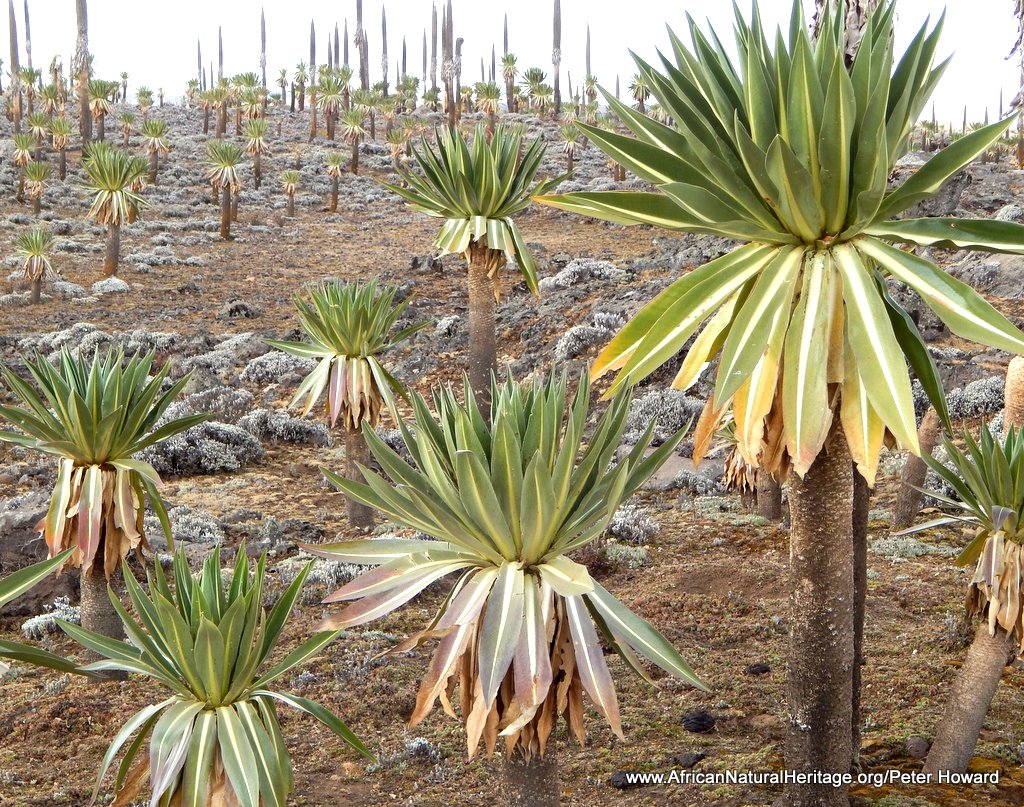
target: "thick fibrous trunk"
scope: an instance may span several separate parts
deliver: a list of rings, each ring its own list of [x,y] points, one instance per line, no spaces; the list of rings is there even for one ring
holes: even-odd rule
[[[41,298],[41,290],[42,282],[41,278],[35,278],[31,284],[31,292],[30,303],[34,305],[39,303]]]
[[[294,208],[294,193],[288,193],[287,206],[287,217],[294,217],[295,213]]]
[[[67,163],[66,154],[66,150],[62,148],[59,152],[58,174],[60,180],[64,180],[66,177],[66,167]]]
[[[756,508],[756,514],[771,521],[778,521],[782,518],[781,495],[781,486],[772,474],[761,470],[757,475]]]
[[[346,454],[346,478],[363,484],[364,480],[358,466],[370,467],[370,454],[361,430],[357,429],[346,428],[344,437]],[[350,525],[355,528],[362,530],[368,530],[372,528],[374,523],[374,513],[373,509],[348,497],[347,502],[347,514]]]
[[[558,807],[560,800],[557,761],[550,744],[544,757],[535,755],[527,760],[517,751],[505,755],[503,763],[504,782],[501,803],[510,807]]]
[[[108,277],[116,275],[119,263],[120,241],[120,225],[111,223],[106,226],[108,227],[103,274]]]
[[[990,635],[987,620],[983,620],[978,626],[976,634],[954,683],[947,707],[924,767],[924,772],[933,774],[942,771],[964,773],[971,758],[986,715],[998,684],[1015,644],[1001,627],[997,627],[995,635]]]
[[[864,651],[864,629],[867,587],[867,542],[870,507],[870,491],[865,480],[853,466],[853,481],[854,479],[852,528],[853,546],[854,608],[853,619],[853,666],[851,711],[852,717],[851,748],[852,764],[856,767],[860,765],[861,725],[861,702],[862,668],[866,661]]]
[[[124,639],[123,625],[108,595],[108,584],[102,570],[102,563],[93,566],[89,574],[82,573],[80,579],[81,624],[83,628],[115,639]]]
[[[470,245],[468,252],[469,334],[468,376],[482,410],[488,411],[490,401],[490,380],[492,372],[497,372],[496,339],[496,307],[495,290],[502,259],[502,253],[475,242]]]
[[[350,169],[353,175],[358,175],[359,159],[359,140],[355,138],[352,142],[352,154],[350,164]]]
[[[221,190],[221,219],[220,234],[223,239],[230,239],[231,205],[231,191],[230,186],[225,185]]]
[[[254,154],[254,184],[256,189],[259,189],[261,185],[262,174],[261,155],[257,149]]]
[[[937,442],[939,421],[936,410],[930,407],[925,414],[919,428],[919,442],[922,455],[908,454],[902,471],[900,485],[893,510],[892,523],[893,532],[909,528],[913,523],[921,507],[923,495],[920,489],[925,483],[928,467],[922,456],[931,454]]]
[[[339,187],[339,178],[336,176],[332,176],[331,181],[331,193],[330,212],[333,213],[337,212],[338,195]]]
[[[154,185],[157,184],[159,163],[158,150],[154,149],[150,155],[149,183]]]
[[[842,429],[835,423],[824,447],[803,478],[792,471],[788,482],[791,517],[791,629],[788,658],[787,696],[789,713],[785,753],[785,768],[802,773],[827,772],[836,775],[847,773],[851,764],[854,572],[853,567],[853,469],[851,457]],[[801,784],[788,784],[779,803],[791,807],[848,807],[847,788],[815,783]]]
[[[1010,361],[1007,372],[1004,395],[1004,404],[1005,408],[1004,419],[1006,428],[1013,426],[1019,430],[1024,426],[1024,357],[1016,356]]]

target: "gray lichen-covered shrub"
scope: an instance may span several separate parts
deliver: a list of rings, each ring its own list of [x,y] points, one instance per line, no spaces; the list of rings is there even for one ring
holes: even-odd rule
[[[325,425],[293,417],[284,413],[261,408],[250,413],[238,420],[237,425],[247,431],[262,442],[270,441],[275,444],[279,442],[325,446],[330,443],[330,433]]]
[[[235,423],[242,417],[251,411],[254,403],[254,397],[251,393],[244,389],[219,385],[187,396],[180,401],[195,413],[206,412],[212,413],[221,421],[227,423]]]
[[[210,545],[223,545],[225,535],[219,521],[207,511],[180,505],[168,510],[168,518],[170,522],[172,535],[176,542]],[[147,515],[145,524],[147,535],[161,535],[160,524],[154,515]]]
[[[56,598],[52,604],[44,606],[45,613],[30,618],[21,625],[21,632],[25,637],[38,641],[50,634],[57,633],[59,629],[56,619],[60,619],[73,624],[80,624],[80,607],[71,605],[67,596]]]
[[[626,421],[623,442],[628,445],[634,445],[652,421],[657,419],[657,425],[654,432],[654,444],[659,444],[688,423],[696,422],[704,406],[703,402],[688,396],[682,391],[670,389],[658,389],[647,393],[632,402]]]
[[[211,351],[184,359],[179,364],[179,370],[184,374],[194,369],[207,370],[224,379],[237,377],[240,367],[255,358],[268,352],[270,348],[261,338],[252,333],[246,332],[228,338],[221,342]]]
[[[436,745],[423,738],[405,737],[402,749],[391,754],[382,749],[377,755],[376,761],[367,767],[368,772],[373,773],[385,770],[403,769],[411,762],[425,763],[436,766],[445,758],[446,754],[440,745]]]
[[[540,291],[550,291],[556,289],[564,289],[592,279],[620,282],[626,278],[627,274],[624,270],[619,269],[609,262],[587,258],[578,258],[571,261],[559,272],[554,276],[543,278],[539,281]]]
[[[19,340],[18,347],[21,351],[36,351],[51,358],[59,353],[60,349],[65,347],[72,349],[79,347],[87,341],[94,343],[107,342],[111,339],[110,335],[100,331],[95,325],[83,322],[74,324],[71,328],[42,334],[29,335]]]
[[[80,609],[76,606],[71,606],[67,597],[61,597],[51,605],[44,606],[45,613],[34,616],[24,621],[21,626],[21,632],[26,638],[38,641],[49,635],[56,633],[60,630],[56,620],[58,618],[78,624],[80,620]]]
[[[234,425],[213,421],[206,421],[139,452],[138,458],[152,464],[159,474],[168,476],[209,474],[238,471],[250,462],[262,459],[264,451],[258,440],[246,430]],[[177,417],[173,404],[163,418]]]
[[[649,517],[645,509],[632,502],[626,502],[619,507],[608,526],[607,533],[631,544],[638,545],[646,544],[652,536],[656,535],[660,529],[659,525]]]
[[[434,340],[450,339],[456,336],[462,329],[462,318],[456,315],[452,315],[440,318],[437,322],[434,331]]]
[[[94,282],[91,287],[91,291],[93,295],[100,296],[110,294],[120,294],[127,293],[130,289],[130,285],[125,281],[116,277],[110,277],[99,281]]]
[[[669,487],[680,490],[692,496],[721,496],[725,491],[724,486],[717,480],[692,470],[684,468],[674,477]]]
[[[602,549],[603,560],[609,565],[615,567],[624,567],[630,569],[638,569],[650,564],[650,554],[645,546],[632,546],[615,542],[607,542]]]
[[[554,349],[555,358],[562,361],[572,358],[587,350],[591,346],[605,342],[611,338],[625,324],[625,320],[619,315],[615,314],[598,312],[593,315],[593,325],[586,325],[582,324],[571,327],[557,342]]]
[[[999,411],[1003,406],[1005,378],[998,376],[993,376],[968,383],[962,388],[955,389],[948,394],[947,403],[951,419],[963,419],[990,415]]]
[[[603,328],[587,325],[577,325],[572,327],[561,336],[556,343],[553,352],[556,359],[560,361],[565,361],[582,353],[592,346],[607,341],[611,332]]]
[[[274,567],[280,585],[282,589],[291,583],[310,560],[315,562],[308,576],[300,597],[301,604],[312,605],[319,604],[324,597],[352,580],[367,570],[365,566],[316,558],[304,552],[300,552],[296,557],[284,559]]]
[[[946,556],[955,556],[960,552],[956,547],[930,544],[912,536],[891,537],[885,536],[876,539],[869,544],[869,550],[874,554],[893,559],[905,559],[931,555]]]
[[[316,363],[311,360],[295,357],[280,351],[274,351],[252,359],[246,366],[241,375],[241,381],[261,384],[276,383],[288,376],[306,374],[314,369]]]

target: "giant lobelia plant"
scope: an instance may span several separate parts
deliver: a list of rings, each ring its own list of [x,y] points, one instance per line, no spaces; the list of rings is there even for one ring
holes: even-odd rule
[[[402,385],[384,368],[379,356],[430,324],[425,321],[396,330],[395,326],[410,305],[411,297],[395,304],[397,288],[390,286],[379,287],[375,279],[366,284],[325,282],[312,289],[309,302],[296,298],[299,320],[308,342],[266,340],[269,344],[293,356],[318,361],[317,366],[300,384],[288,407],[294,407],[305,399],[304,416],[326,395],[325,406],[330,425],[335,428],[340,418],[345,437],[347,477],[359,482],[359,464],[368,464],[369,457],[361,429],[363,422],[376,429],[384,406],[395,412],[394,394],[405,395]],[[361,528],[373,527],[373,511],[350,497],[347,508],[350,525]]]
[[[148,594],[127,569],[124,580],[136,615],[132,616],[112,594],[110,598],[131,641],[117,641],[58,619],[63,631],[102,658],[81,668],[83,673],[111,671],[142,674],[170,691],[170,696],[139,711],[120,728],[103,757],[90,804],[94,803],[106,774],[119,753],[124,752],[115,777],[116,804],[130,804],[149,779],[152,805],[267,807],[284,807],[294,784],[291,762],[274,705],[280,702],[316,718],[358,752],[372,759],[366,747],[337,716],[316,702],[278,689],[276,682],[300,664],[317,655],[336,637],[337,631],[320,631],[275,663],[271,662],[312,564],[306,565],[268,612],[263,606],[266,574],[266,555],[251,570],[244,545],[240,547],[231,574],[223,579],[219,547],[207,558],[199,575],[192,575],[183,549],[174,554],[172,590],[160,564],[148,576]],[[57,666],[42,658],[31,661],[46,667]],[[140,753],[148,738],[149,753]]]
[[[491,373],[497,369],[495,304],[500,295],[500,271],[507,260],[515,260],[530,291],[538,293],[537,267],[524,238],[511,216],[527,208],[533,195],[546,193],[556,187],[561,178],[534,182],[546,147],[539,137],[521,153],[522,133],[500,125],[488,140],[481,125],[477,127],[470,143],[454,128],[435,130],[436,148],[425,141],[413,149],[418,171],[399,171],[408,187],[381,183],[406,200],[411,208],[432,217],[445,219],[433,244],[444,254],[453,253],[466,257],[469,295],[469,379],[478,394],[487,395]]]
[[[693,686],[704,687],[677,652],[651,625],[626,608],[568,555],[601,536],[620,503],[650,477],[683,438],[684,428],[649,453],[654,423],[627,454],[613,464],[629,406],[628,395],[613,400],[582,449],[589,406],[589,379],[584,375],[566,414],[567,385],[564,377],[526,386],[492,381],[490,418],[486,420],[468,383],[462,405],[449,387],[434,391],[435,418],[422,397],[413,394],[414,423],[399,423],[412,463],[405,461],[364,423],[362,433],[391,484],[364,468],[365,485],[325,471],[331,482],[350,496],[437,540],[393,538],[307,546],[315,555],[378,567],[331,594],[324,602],[355,601],[325,624],[332,628],[349,628],[389,614],[440,578],[454,573],[458,579],[431,622],[396,648],[405,650],[432,639],[440,640],[420,689],[409,724],[421,722],[440,698],[446,712],[454,716],[450,698],[457,682],[470,757],[483,737],[488,754],[503,736],[513,791],[510,803],[548,803],[552,790],[557,797],[557,775],[548,743],[558,715],[564,715],[581,744],[584,740],[583,691],[617,734],[622,735],[617,698],[601,645],[602,639],[645,679],[637,654]],[[535,787],[541,802],[522,795]]]
[[[21,403],[0,406],[0,419],[14,425],[19,431],[0,431],[0,442],[13,443],[57,458],[57,474],[47,514],[37,526],[53,556],[71,547],[75,550],[63,562],[82,569],[82,620],[87,627],[112,635],[120,630],[120,622],[107,603],[107,583],[131,551],[142,557],[148,548],[143,521],[146,501],[159,518],[165,534],[170,540],[170,525],[159,489],[161,481],[153,466],[133,457],[136,453],[208,418],[205,414],[190,415],[158,425],[158,421],[189,380],[188,374],[164,389],[170,364],[153,373],[154,353],[126,360],[122,351],[94,352],[91,360],[62,348],[56,367],[42,356],[24,360],[39,392],[7,366],[0,365],[0,377]]]
[[[781,477],[791,467],[792,557],[794,578],[808,581],[808,596],[795,586],[790,687],[789,769],[847,771],[851,755],[851,642],[852,563],[834,563],[836,545],[846,547],[852,530],[851,456],[867,483],[872,485],[886,433],[907,449],[919,452],[908,363],[948,425],[938,372],[911,318],[887,292],[889,278],[913,288],[955,334],[1015,353],[1024,352],[1024,335],[967,286],[900,244],[1024,253],[1024,226],[1004,222],[967,219],[896,217],[930,195],[1004,134],[1012,119],[982,127],[938,154],[902,184],[890,190],[888,179],[946,63],[932,65],[942,24],[922,27],[898,61],[893,55],[894,2],[883,3],[871,14],[850,65],[846,63],[845,8],[826,7],[814,42],[796,1],[787,38],[781,31],[768,40],[755,2],[750,23],[737,11],[735,58],[713,32],[707,37],[690,21],[690,46],[671,34],[672,60],[662,55],[660,71],[638,58],[638,69],[674,126],[660,124],[608,96],[608,102],[633,137],[582,125],[589,138],[616,161],[657,187],[651,192],[574,193],[538,199],[556,207],[624,224],[642,224],[736,239],[743,245],[681,277],[635,315],[595,360],[595,377],[618,370],[611,392],[636,384],[673,357],[696,335],[672,386],[687,390],[715,358],[719,361],[714,390],[695,432],[697,459],[731,407],[738,449],[745,460]],[[790,804],[841,804],[845,789],[792,784],[786,792]]]
[[[977,441],[968,431],[963,435],[966,451],[946,439],[942,441],[948,460],[946,464],[927,454],[922,459],[954,493],[927,492],[952,514],[904,531],[900,535],[949,524],[961,524],[973,530],[973,537],[956,561],[959,566],[975,566],[965,602],[968,619],[980,618],[975,637],[955,681],[948,704],[924,767],[933,774],[942,771],[965,772],[974,751],[983,722],[1006,664],[1024,645],[1024,602],[1021,595],[1024,566],[1024,433],[1011,426],[1003,440],[997,440],[985,425]]]

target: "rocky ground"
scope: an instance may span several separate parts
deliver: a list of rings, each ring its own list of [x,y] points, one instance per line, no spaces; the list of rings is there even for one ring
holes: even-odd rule
[[[363,144],[362,177],[344,176],[338,214],[324,212],[329,183],[323,169],[330,143],[306,144],[307,118],[284,116],[258,191],[246,173],[234,241],[223,242],[205,178],[200,112],[168,108],[154,112],[169,121],[173,146],[142,220],[124,230],[120,279],[101,282],[103,231],[83,218],[88,206],[75,154],[67,183],[50,182],[41,216],[57,236],[55,266],[64,278],[47,289],[42,305],[30,307],[13,258],[0,302],[0,360],[17,367],[22,353],[115,344],[156,354],[194,377],[175,411],[214,411],[216,419],[172,440],[148,457],[165,478],[175,536],[197,560],[220,543],[228,559],[243,540],[251,552],[269,551],[278,581],[288,582],[301,561],[295,543],[350,536],[342,499],[322,480],[319,467],[342,468],[343,448],[317,420],[292,418],[283,411],[306,366],[267,347],[263,338],[298,338],[292,298],[320,278],[382,278],[413,298],[407,319],[434,322],[387,359],[396,377],[420,390],[461,377],[467,341],[464,269],[455,256],[434,261],[430,246],[437,223],[408,210],[374,180],[390,176],[390,156],[381,142]],[[683,452],[619,515],[607,539],[587,556],[603,584],[664,631],[712,689],[703,695],[662,677],[655,691],[613,659],[627,740],[619,742],[592,712],[585,749],[560,736],[558,747],[565,804],[770,805],[771,788],[668,786],[622,789],[621,771],[764,769],[780,768],[787,617],[787,531],[741,511],[739,499],[719,488],[720,457],[695,470]],[[410,732],[404,728],[430,647],[382,660],[376,656],[425,619],[444,592],[436,586],[394,616],[350,632],[285,682],[288,689],[330,705],[380,756],[368,766],[311,721],[285,712],[282,722],[296,767],[295,804],[478,805],[492,800],[499,761],[467,756],[460,725],[438,712]],[[914,769],[936,725],[965,646],[959,606],[969,574],[950,562],[963,538],[952,531],[894,540],[886,527],[902,457],[891,455],[872,503],[863,753],[867,770]],[[499,353],[518,379],[557,364],[576,374],[631,314],[684,270],[728,249],[726,242],[605,225],[536,206],[517,219],[541,266],[543,294],[534,299],[510,269],[503,277]],[[0,683],[0,805],[86,805],[98,762],[120,722],[154,696],[154,688],[137,680],[96,685],[16,666]],[[998,788],[858,788],[862,805],[1024,804],[1023,668],[1005,674],[979,746],[978,770],[1001,770]],[[976,424],[999,413],[1005,356],[954,339],[914,297],[895,289],[931,342],[959,421]],[[5,446],[0,449],[0,574],[18,567],[42,551],[31,530],[46,505],[55,469],[35,455]],[[1004,164],[972,166],[924,212],[1024,218],[1024,176]],[[977,286],[1019,324],[1024,313],[1024,257],[936,255],[957,276]],[[28,633],[61,653],[76,651],[45,617],[76,599],[74,576],[67,574],[0,614],[3,635]],[[627,439],[658,414],[666,431],[698,412],[709,389],[700,385],[689,395],[664,391],[674,369],[668,366],[638,390]],[[318,568],[296,616],[289,647],[309,633],[327,611],[318,601],[356,570],[326,563]],[[0,243],[10,244],[33,217],[13,202],[14,167],[0,162]],[[590,147],[563,189],[610,189],[605,160]],[[287,218],[277,174],[298,164],[302,173],[296,218]],[[545,173],[562,171],[553,127],[522,120],[551,140]]]

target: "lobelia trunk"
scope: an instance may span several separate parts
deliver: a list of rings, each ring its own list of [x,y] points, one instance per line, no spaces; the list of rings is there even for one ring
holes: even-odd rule
[[[158,150],[154,149],[150,155],[150,161],[149,180],[150,184],[156,185],[158,178],[158,166],[159,159],[158,154]]]
[[[961,774],[966,771],[992,699],[1004,669],[1017,645],[1002,628],[997,626],[995,635],[990,635],[987,620],[982,619],[962,666],[956,677],[947,707],[922,771],[935,774],[942,770]]]
[[[260,152],[257,150],[254,155],[254,184],[256,189],[260,189],[262,175],[261,156]]]
[[[819,772],[841,775],[849,771],[852,757],[853,611],[854,590],[853,537],[853,509],[854,487],[852,458],[840,424],[834,422],[826,443],[803,478],[791,471],[789,478],[789,500],[792,520],[790,546],[792,628],[789,641],[787,685],[788,721],[785,751],[785,768],[802,773]],[[821,783],[789,784],[776,804],[786,807],[848,807],[847,787]]]
[[[370,466],[370,453],[360,429],[346,428],[344,438],[346,454],[346,478],[362,483],[364,479],[357,465]],[[351,526],[363,531],[369,531],[374,525],[374,509],[347,497],[347,516]]]
[[[66,180],[66,167],[67,163],[66,156],[66,150],[62,148],[59,152],[58,174],[60,180]]]
[[[231,197],[231,220],[234,224],[238,221],[238,217],[239,193],[233,193]]]
[[[222,238],[226,240],[230,239],[231,207],[231,191],[230,186],[226,185],[221,190],[221,217],[220,234]]]
[[[82,572],[80,579],[81,624],[83,628],[108,637],[120,640],[124,638],[123,625],[108,595],[108,584],[100,564],[94,564],[89,573]]]
[[[119,262],[120,242],[120,224],[108,223],[106,247],[103,273],[105,277],[116,276]]]
[[[98,128],[98,134],[97,136],[99,141],[105,141],[105,114],[97,114]]]
[[[781,520],[782,516],[781,493],[781,485],[772,474],[762,470],[757,475],[756,500],[756,514],[773,522]]]
[[[32,202],[33,214],[37,216],[41,213],[41,196],[35,194],[32,198]]]
[[[939,422],[936,410],[930,406],[922,419],[918,434],[922,456],[908,454],[902,471],[900,485],[893,511],[891,530],[898,531],[909,528],[913,523],[922,505],[923,495],[919,489],[923,486],[926,480],[928,467],[922,455],[931,454],[937,442],[939,429]]]
[[[20,203],[24,203],[24,198],[25,180],[24,169],[22,169],[22,172],[19,177],[19,183],[18,188],[16,194],[16,201]]]
[[[42,280],[41,278],[35,278],[31,284],[31,292],[30,303],[34,305],[40,303]]]
[[[543,757],[535,755],[528,760],[516,749],[510,754],[506,753],[503,759],[503,785],[502,802],[509,807],[558,807],[560,800],[557,760],[554,751],[553,735],[547,749],[547,753]]]
[[[854,480],[852,529],[853,539],[853,569],[854,585],[852,697],[851,702],[852,727],[851,738],[851,761],[854,768],[860,770],[861,722],[861,699],[862,667],[867,662],[863,652],[867,585],[867,542],[870,507],[870,491],[865,480],[854,466],[852,471]]]
[[[496,308],[495,291],[498,280],[497,273],[501,268],[502,253],[488,248],[478,242],[472,242],[467,252],[468,267],[469,319],[469,337],[468,376],[482,411],[487,412],[490,407],[490,375],[497,372],[496,340]]]
[[[290,218],[294,217],[295,213],[294,206],[294,193],[288,193],[287,204],[287,216]]]
[[[353,175],[358,176],[359,158],[359,140],[355,138],[352,142],[352,154],[350,164],[350,169]]]
[[[331,181],[331,199],[329,212],[333,213],[337,212],[337,208],[339,187],[339,178],[336,176],[332,176]]]
[[[1018,431],[1024,424],[1024,357],[1014,356],[1008,365],[1004,392],[1004,401],[1005,409],[1004,418],[1006,427],[1014,426]]]
[[[203,134],[208,135],[209,126],[210,118],[210,109],[208,106],[203,109]]]

